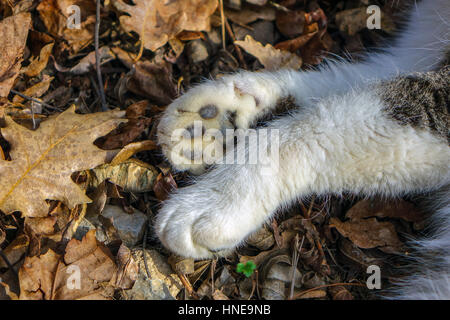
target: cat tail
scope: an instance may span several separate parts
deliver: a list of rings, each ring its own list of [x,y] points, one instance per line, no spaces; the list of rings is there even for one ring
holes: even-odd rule
[[[431,209],[433,214],[430,217],[428,236],[422,239],[412,241],[412,248],[414,253],[410,259],[414,272],[415,273],[398,281],[396,287],[390,291],[389,299],[418,300],[450,300],[450,185],[448,185],[435,194],[427,205]]]

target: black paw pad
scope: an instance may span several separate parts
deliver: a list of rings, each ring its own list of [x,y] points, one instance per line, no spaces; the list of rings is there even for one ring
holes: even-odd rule
[[[199,111],[200,116],[204,119],[212,119],[216,117],[218,113],[218,108],[214,105],[209,105],[202,107]]]

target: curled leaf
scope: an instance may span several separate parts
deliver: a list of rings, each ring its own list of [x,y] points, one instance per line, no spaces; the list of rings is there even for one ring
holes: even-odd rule
[[[244,41],[235,41],[235,43],[241,47],[250,54],[256,57],[264,66],[266,70],[275,70],[283,68],[287,68],[298,69],[302,66],[302,60],[300,57],[293,53],[274,48],[272,45],[268,44],[264,46],[259,42],[253,39],[251,36],[247,35]]]

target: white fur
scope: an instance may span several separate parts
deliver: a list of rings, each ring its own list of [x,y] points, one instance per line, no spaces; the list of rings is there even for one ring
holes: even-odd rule
[[[241,73],[200,85],[178,99],[167,109],[158,128],[159,138],[163,151],[179,170],[187,169],[199,173],[204,170],[204,165],[180,164],[172,152],[173,145],[170,135],[176,128],[186,128],[195,120],[201,120],[197,112],[205,104],[217,105],[222,116],[228,111],[237,111],[237,127],[246,128],[259,117],[272,109],[279,98],[292,95],[302,108],[271,123],[271,127],[280,129],[280,159],[262,174],[262,165],[221,165],[200,177],[194,185],[180,189],[167,200],[158,215],[155,225],[157,234],[165,246],[179,255],[197,258],[208,258],[216,255],[226,255],[271,217],[279,207],[290,204],[294,199],[312,194],[339,193],[345,191],[368,194],[380,193],[395,196],[413,192],[431,191],[450,184],[450,149],[447,142],[426,131],[400,125],[382,113],[382,100],[370,89],[370,81],[388,78],[398,74],[432,69],[448,49],[450,10],[448,0],[426,0],[418,4],[413,11],[407,28],[394,47],[384,54],[370,55],[364,64],[333,63],[319,71],[304,73],[286,70],[273,73]],[[437,262],[440,266],[422,265],[420,273],[399,287],[398,296],[406,298],[450,298],[448,286],[450,265],[450,222],[448,205],[443,205],[435,217],[444,223],[433,238],[419,243],[421,248],[442,250],[444,257]],[[223,128],[229,125],[223,116],[203,121],[207,127]]]

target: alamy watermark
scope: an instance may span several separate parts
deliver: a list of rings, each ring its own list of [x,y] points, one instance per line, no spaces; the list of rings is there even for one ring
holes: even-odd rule
[[[278,168],[279,162],[279,153],[280,143],[279,130],[271,128],[247,129],[228,129],[222,130],[211,128],[206,130],[201,121],[194,121],[193,125],[188,129],[181,128],[174,130],[171,136],[171,141],[173,145],[171,152],[171,160],[177,165],[181,165],[204,164],[208,165],[219,164],[244,164],[257,165],[261,166],[263,174],[265,168],[273,170]]]
[[[379,266],[375,265],[371,265],[367,267],[366,273],[371,275],[367,278],[366,283],[366,285],[368,289],[372,290],[373,289],[381,289],[381,270]]]
[[[81,29],[81,10],[79,6],[77,5],[71,5],[67,7],[66,12],[68,14],[67,23],[67,27],[70,29]]]
[[[66,271],[69,275],[66,282],[66,285],[69,290],[80,290],[81,288],[81,271],[79,267],[79,266],[72,264],[73,265],[69,265]]]

